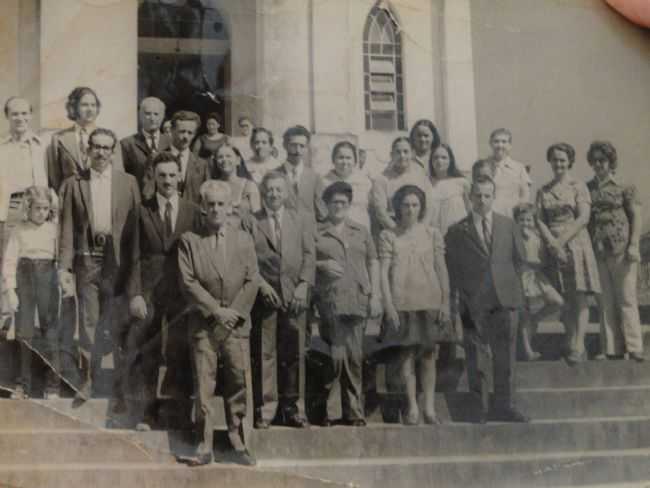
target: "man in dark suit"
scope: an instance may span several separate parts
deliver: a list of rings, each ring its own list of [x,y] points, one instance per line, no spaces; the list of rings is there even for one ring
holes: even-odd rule
[[[203,182],[210,179],[210,167],[207,161],[198,157],[191,152],[190,146],[202,121],[197,113],[186,111],[177,111],[172,118],[172,139],[169,151],[178,157],[181,164],[181,169],[178,188],[179,195],[185,200],[198,205],[200,201],[199,190]],[[148,198],[154,194],[155,183],[151,172],[145,172],[143,188],[143,197]]]
[[[311,134],[305,127],[298,125],[286,130],[283,136],[283,145],[287,153],[287,160],[278,170],[284,173],[289,183],[289,192],[288,204],[311,215],[319,222],[324,220],[327,216],[327,209],[316,188],[321,176],[305,164],[305,159],[309,151],[309,146],[311,139]]]
[[[140,202],[140,195],[135,178],[111,167],[111,161],[117,142],[115,134],[107,129],[97,128],[89,135],[89,148],[90,170],[87,178],[76,175],[66,179],[61,188],[62,204],[60,250],[59,262],[61,279],[64,284],[71,282],[70,272],[75,274],[79,306],[81,351],[88,364],[84,381],[78,393],[78,400],[86,400],[92,393],[92,385],[101,362],[102,349],[95,337],[107,329],[113,334],[114,359],[116,372],[121,365],[121,328],[124,324],[123,309],[120,297],[124,294],[127,271],[124,244],[128,237],[125,228],[128,215]],[[117,405],[122,408],[120,385],[116,383]]]
[[[86,177],[90,166],[89,161],[89,136],[96,127],[96,121],[101,109],[101,102],[95,91],[88,87],[77,87],[69,94],[66,104],[67,117],[74,122],[73,126],[55,133],[52,137],[46,156],[47,160],[49,186],[58,192],[62,183],[69,177],[77,174]],[[119,149],[112,155],[112,167],[119,170],[123,170],[122,153]]]
[[[247,451],[243,432],[247,397],[246,372],[249,365],[248,339],[250,331],[250,312],[258,292],[259,278],[254,246],[250,236],[237,224],[227,222],[232,207],[230,186],[225,182],[212,180],[203,184],[200,189],[202,207],[205,212],[205,227],[200,234],[188,231],[180,239],[178,257],[182,289],[193,309],[188,319],[195,385],[197,429],[200,441],[191,464],[207,464],[213,460],[213,437],[217,414],[214,399],[218,380],[224,398],[228,435],[233,448],[235,461],[249,466],[256,463]],[[217,378],[218,363],[224,365]]]
[[[158,153],[168,150],[171,144],[171,140],[167,135],[160,133],[160,128],[165,116],[165,105],[159,98],[149,97],[142,100],[139,110],[140,131],[120,141],[124,166],[124,170],[135,177],[141,190],[143,189],[144,177],[151,160]]]
[[[517,422],[527,422],[527,418],[514,407],[515,379],[515,355],[519,309],[523,306],[523,295],[516,267],[518,261],[516,241],[518,237],[513,220],[492,211],[496,185],[491,178],[484,176],[476,179],[473,183],[470,196],[472,208],[470,215],[449,229],[446,238],[447,256],[454,313],[460,313],[464,327],[468,374],[471,391],[481,397],[481,411],[478,421],[483,424],[487,419]],[[494,397],[491,409],[489,401],[489,368],[493,368],[494,380]]]
[[[177,252],[179,238],[184,232],[200,230],[201,216],[199,207],[180,198],[177,191],[180,168],[178,157],[169,152],[159,152],[151,161],[156,191],[155,195],[143,201],[130,215],[126,227],[130,235],[129,248],[125,253],[128,261],[127,295],[129,299],[129,313],[134,320],[131,324],[125,373],[131,375],[131,366],[138,364],[142,375],[145,407],[143,421],[137,425],[137,430],[148,430],[157,415],[155,397],[161,348],[168,367],[168,375],[182,376],[186,365],[184,359],[189,358],[186,329],[177,323],[185,307],[184,301],[179,298],[178,290],[179,276]],[[166,335],[166,344],[161,344],[163,319],[171,325]]]
[[[255,410],[255,424],[257,428],[267,428],[276,416],[282,424],[295,427],[307,427],[304,406],[305,376],[305,335],[308,295],[314,284],[315,274],[315,228],[312,215],[285,205],[289,192],[285,175],[278,171],[271,171],[264,176],[260,187],[265,207],[254,215],[244,224],[253,236],[261,278],[260,291],[252,314],[253,326],[251,345],[252,349]]]

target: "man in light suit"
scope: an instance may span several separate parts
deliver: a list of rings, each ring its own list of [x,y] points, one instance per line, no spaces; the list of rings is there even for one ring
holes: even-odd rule
[[[145,173],[150,164],[151,159],[158,153],[168,150],[171,144],[171,139],[166,135],[161,133],[160,128],[165,116],[165,105],[159,98],[149,97],[142,100],[139,110],[140,131],[120,141],[123,162],[125,171],[135,177],[141,190],[143,189]]]
[[[324,220],[327,216],[327,209],[318,192],[317,188],[320,177],[315,171],[305,165],[305,158],[308,154],[311,134],[305,127],[298,125],[286,130],[283,136],[283,145],[287,153],[287,160],[278,170],[284,173],[289,183],[289,195],[288,204],[311,215],[319,222]]]
[[[180,196],[185,200],[196,204],[200,204],[200,197],[199,190],[203,182],[210,179],[210,167],[207,161],[198,157],[190,150],[190,146],[202,121],[197,113],[186,111],[177,111],[172,118],[172,141],[169,151],[180,158],[181,168],[178,190]],[[145,172],[143,188],[143,197],[147,198],[153,195],[155,184],[151,172]]]
[[[70,176],[61,186],[62,211],[59,267],[66,294],[70,294],[71,272],[76,276],[76,290],[79,302],[80,340],[83,357],[88,364],[84,381],[77,394],[77,400],[84,400],[91,396],[94,378],[100,367],[102,352],[96,336],[105,328],[112,332],[116,373],[115,378],[119,379],[117,372],[120,367],[122,325],[125,317],[120,313],[123,308],[119,298],[124,293],[127,274],[126,260],[122,252],[129,247],[124,245],[129,236],[125,231],[127,218],[140,202],[140,195],[135,178],[111,167],[111,161],[117,142],[115,134],[108,129],[98,128],[90,134],[88,151],[90,162],[89,174],[87,178],[77,175]],[[117,411],[123,408],[120,385],[116,383]]]
[[[260,292],[253,310],[253,333],[251,343],[253,363],[253,375],[256,428],[267,428],[276,416],[281,424],[298,428],[308,426],[305,414],[304,398],[305,384],[305,343],[306,313],[310,291],[314,284],[315,276],[315,228],[313,216],[285,204],[289,194],[288,183],[284,174],[278,171],[271,171],[264,176],[260,185],[265,207],[254,215],[244,224],[253,236],[261,278]]]
[[[95,91],[88,87],[77,87],[69,94],[66,104],[67,117],[74,122],[73,126],[58,132],[53,135],[47,154],[48,176],[49,186],[58,192],[62,183],[69,177],[73,175],[80,175],[87,178],[89,169],[89,136],[96,127],[96,121],[101,109],[101,102]],[[112,165],[114,169],[123,170],[122,153],[119,149],[112,155]]]
[[[515,354],[519,311],[524,303],[520,281],[516,267],[518,261],[516,241],[518,237],[513,220],[491,210],[495,195],[495,185],[493,180],[486,176],[479,176],[473,183],[470,196],[472,208],[470,215],[449,229],[446,238],[447,259],[450,278],[452,313],[461,315],[463,321],[468,374],[471,391],[480,396],[482,408],[477,422],[484,423],[487,419],[525,423],[528,419],[514,407],[515,381]],[[491,367],[494,374],[494,402],[490,405],[488,375]]]
[[[213,439],[216,417],[214,398],[217,381],[224,382],[220,389],[223,393],[228,431],[235,462],[247,465],[256,464],[246,448],[243,426],[246,413],[246,373],[249,363],[247,342],[250,331],[250,312],[258,292],[259,278],[254,246],[250,236],[237,225],[228,221],[232,208],[230,187],[226,182],[209,180],[200,187],[201,204],[205,214],[205,228],[201,233],[187,232],[180,239],[178,257],[182,289],[193,309],[188,319],[196,398],[197,429],[200,442],[196,450],[196,456],[189,461],[195,465],[211,463],[213,458]],[[217,379],[218,362],[224,366]]]
[[[145,406],[144,417],[137,427],[138,430],[149,430],[157,415],[155,397],[161,349],[168,366],[168,375],[184,376],[189,369],[189,355],[185,327],[176,323],[184,310],[186,304],[178,295],[179,272],[178,267],[178,240],[183,233],[200,230],[201,218],[200,209],[192,203],[179,198],[177,187],[180,173],[180,160],[170,152],[161,152],[154,156],[150,166],[154,175],[156,191],[155,195],[145,200],[131,212],[125,231],[130,234],[129,247],[124,254],[128,260],[126,289],[129,300],[129,311],[133,320],[129,332],[129,350],[126,373],[132,375],[131,367],[137,364],[144,380]],[[161,344],[163,319],[172,324],[168,331],[166,344]]]

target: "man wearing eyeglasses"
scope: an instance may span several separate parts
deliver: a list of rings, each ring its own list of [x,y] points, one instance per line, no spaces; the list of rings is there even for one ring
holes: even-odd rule
[[[113,168],[111,164],[117,141],[115,134],[108,129],[98,128],[89,135],[89,149],[90,169],[88,177],[73,175],[64,182],[61,188],[62,205],[59,271],[64,294],[70,296],[76,291],[71,274],[75,274],[79,311],[81,349],[85,364],[84,378],[76,396],[77,401],[84,401],[92,395],[94,381],[101,365],[102,351],[101,342],[96,339],[105,330],[109,330],[113,338],[115,372],[116,411],[124,409],[123,395],[119,384],[120,350],[120,325],[126,323],[126,308],[123,300],[125,281],[127,273],[121,255],[121,250],[127,243],[130,236],[123,232],[128,214],[140,203],[140,195],[136,178]]]

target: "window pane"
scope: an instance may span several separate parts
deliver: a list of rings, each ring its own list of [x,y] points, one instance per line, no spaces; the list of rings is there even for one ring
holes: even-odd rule
[[[387,74],[372,74],[370,78],[370,89],[374,92],[395,92],[395,84],[393,75]]]
[[[378,26],[376,22],[372,22],[368,42],[373,43],[380,43],[381,41],[381,30],[379,26]]]
[[[395,39],[393,27],[392,23],[389,23],[384,26],[383,33],[384,42],[393,43],[394,43]]]
[[[394,94],[390,93],[372,93],[371,98],[371,108],[373,111],[377,110],[382,111],[394,111],[396,107],[395,106],[395,99]]]
[[[386,74],[395,75],[395,69],[394,64],[392,60],[380,59],[373,57],[370,61],[370,72],[374,74]]]
[[[372,128],[375,130],[394,131],[396,128],[395,112],[372,112]]]
[[[383,54],[393,54],[393,51],[394,49],[392,44],[384,44],[383,47],[382,52],[383,50]]]
[[[377,43],[374,43],[370,45],[370,52],[373,54],[380,54],[381,52],[381,45]]]

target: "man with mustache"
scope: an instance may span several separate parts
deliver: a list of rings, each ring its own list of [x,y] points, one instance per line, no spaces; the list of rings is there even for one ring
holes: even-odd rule
[[[62,203],[59,272],[65,296],[74,294],[71,275],[75,274],[80,318],[80,344],[86,365],[85,377],[75,399],[82,402],[91,396],[96,376],[100,369],[103,349],[97,338],[106,330],[112,333],[115,368],[117,372],[121,366],[122,334],[120,329],[125,323],[123,297],[128,268],[128,264],[123,255],[125,241],[129,235],[125,230],[128,215],[140,202],[140,193],[134,177],[111,167],[112,159],[117,143],[116,135],[108,129],[97,128],[88,137],[89,176],[85,177],[79,174],[71,176],[62,183],[60,192]],[[114,409],[118,411],[124,408],[123,397],[117,373],[114,386],[117,399]]]
[[[210,178],[209,165],[207,161],[198,157],[192,153],[190,146],[196,135],[198,129],[201,125],[201,120],[198,114],[188,111],[177,111],[172,118],[172,142],[169,151],[178,157],[181,165],[179,177],[178,192],[182,199],[189,201],[197,205],[201,202],[199,191],[201,184]],[[143,196],[147,198],[155,193],[155,180],[150,171],[144,175]]]
[[[133,373],[140,373],[144,385],[138,385],[144,392],[144,416],[136,430],[149,430],[157,415],[156,389],[159,366],[163,361],[167,366],[167,375],[177,380],[170,382],[181,391],[183,386],[191,384],[191,377],[185,373],[190,370],[186,328],[177,322],[186,305],[178,291],[179,274],[178,263],[178,242],[181,235],[189,231],[198,232],[201,222],[200,207],[179,197],[178,186],[181,165],[178,157],[170,152],[160,152],[150,161],[155,183],[155,194],[145,200],[131,212],[127,224],[127,232],[130,236],[129,245],[126,253],[128,276],[126,287],[132,321],[129,333],[129,351],[124,372],[129,377],[133,377]],[[161,345],[163,320],[172,325],[168,329],[166,343]]]

